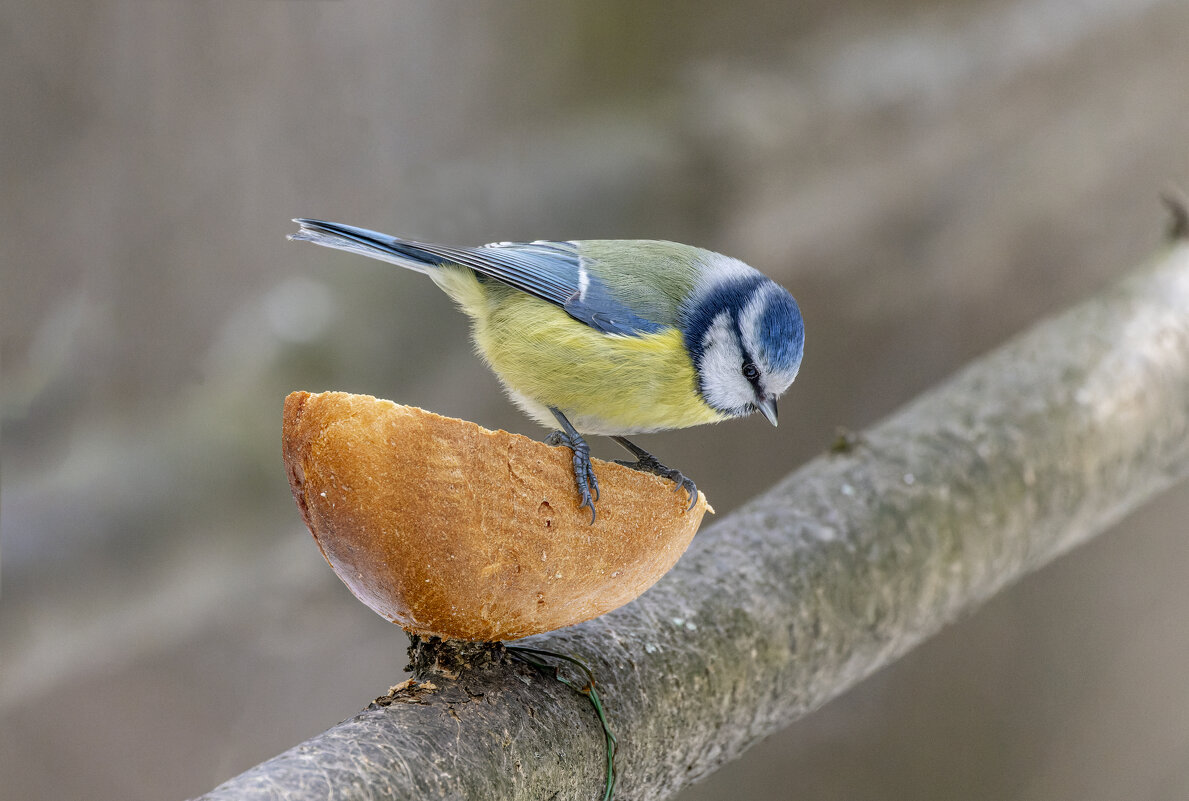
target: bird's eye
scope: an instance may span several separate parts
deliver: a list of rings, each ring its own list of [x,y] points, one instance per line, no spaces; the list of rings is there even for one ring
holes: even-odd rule
[[[759,371],[755,364],[749,360],[743,363],[742,368],[742,374],[748,381],[755,382],[759,377]]]

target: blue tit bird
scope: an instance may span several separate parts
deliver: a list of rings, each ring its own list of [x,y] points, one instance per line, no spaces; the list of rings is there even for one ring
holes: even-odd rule
[[[632,453],[637,461],[622,464],[666,477],[689,492],[691,509],[698,495],[694,483],[624,437],[709,423],[758,412],[777,425],[777,400],[798,375],[804,344],[803,318],[790,292],[742,261],[698,248],[666,241],[614,240],[503,242],[477,247],[453,247],[410,240],[342,224],[299,218],[300,230],[289,238],[360,254],[426,274],[471,317],[475,347],[517,405],[546,427],[560,426],[545,441],[571,449],[581,508],[589,508],[594,523],[598,484],[583,434],[609,436]]]

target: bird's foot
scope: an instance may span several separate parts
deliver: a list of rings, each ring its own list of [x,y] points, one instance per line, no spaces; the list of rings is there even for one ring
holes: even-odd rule
[[[636,456],[636,461],[615,460],[616,463],[629,468],[666,478],[674,482],[673,492],[684,489],[689,493],[690,503],[686,511],[692,510],[696,504],[698,496],[698,492],[695,482],[676,469],[670,468],[661,463],[654,456],[625,438],[616,436],[612,438]]]
[[[563,446],[572,450],[574,475],[581,502],[579,508],[589,508],[591,512],[591,524],[595,523],[596,515],[594,503],[599,497],[598,482],[591,463],[589,446],[576,431],[567,432],[562,430],[554,430],[543,441],[550,446]]]

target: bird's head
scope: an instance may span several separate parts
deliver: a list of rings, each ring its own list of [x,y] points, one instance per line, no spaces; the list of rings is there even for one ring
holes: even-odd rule
[[[724,415],[741,416],[760,411],[773,425],[777,424],[777,399],[796,378],[803,355],[804,333],[802,317],[796,301],[787,290],[742,263],[732,261],[730,270],[718,270],[718,279],[703,286],[691,299],[684,316],[683,335],[695,367],[699,391],[707,404]]]

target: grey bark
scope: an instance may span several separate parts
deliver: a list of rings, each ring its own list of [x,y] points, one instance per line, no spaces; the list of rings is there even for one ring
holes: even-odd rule
[[[673,571],[636,602],[591,622],[530,639],[533,646],[574,654],[592,666],[619,742],[619,799],[662,799],[742,753],[749,745],[815,709],[1019,578],[1108,527],[1128,512],[1189,474],[1189,247],[1179,215],[1181,239],[1123,283],[1012,340],[872,428],[801,468],[733,514],[705,529]],[[417,664],[418,676],[435,686],[406,689],[210,792],[204,799],[598,798],[603,784],[603,737],[586,699],[522,665],[509,662],[497,648],[467,667]]]

